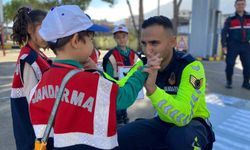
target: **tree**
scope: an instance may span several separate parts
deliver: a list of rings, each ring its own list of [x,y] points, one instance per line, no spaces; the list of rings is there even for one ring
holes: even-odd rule
[[[86,10],[86,9],[89,5],[91,1],[92,0],[61,0],[61,2],[57,2],[60,4],[58,5],[63,5],[72,4],[70,5],[74,4],[79,6],[82,10]],[[59,0],[54,0],[57,1]]]
[[[115,4],[115,0],[101,0],[108,3],[111,5],[109,6],[111,6]]]
[[[144,19],[143,3],[143,0],[139,0],[139,19],[138,23],[139,21],[138,29],[137,29],[134,16],[133,14],[129,0],[126,0],[127,4],[128,5],[131,17],[134,28],[135,32],[136,30],[136,35],[138,40],[137,47],[138,50],[141,50],[140,38],[141,32],[141,25]],[[109,3],[112,5],[114,5],[115,1],[116,0],[101,0]]]
[[[127,1],[127,5],[128,5],[131,17],[133,25],[135,31],[137,32],[137,29],[134,16],[132,10],[129,0],[125,0]],[[137,34],[137,33],[136,32],[136,34]]]
[[[173,0],[173,14],[174,14],[173,18],[173,22],[174,34],[177,34],[177,32],[179,21],[179,9],[182,2],[182,0]]]
[[[138,37],[138,50],[142,50],[141,43],[140,45],[141,37],[141,28],[142,30],[141,26],[144,20],[144,16],[143,5],[143,0],[140,0],[139,3],[139,22]]]
[[[49,10],[51,8],[55,6],[69,4],[73,4],[77,5],[83,10],[85,10],[89,5],[91,1],[91,0],[54,0],[12,0],[4,5],[3,10],[4,8],[4,19],[6,23],[11,22],[15,15],[17,10],[23,6],[27,6],[32,8],[35,9]]]
[[[4,20],[7,24],[12,21],[12,18],[13,20],[15,14],[19,7],[20,8],[24,3],[29,4],[26,2],[15,0],[12,1],[7,3],[3,6]]]

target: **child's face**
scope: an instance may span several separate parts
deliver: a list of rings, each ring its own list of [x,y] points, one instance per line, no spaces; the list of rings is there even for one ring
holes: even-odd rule
[[[79,41],[79,50],[80,48],[79,54],[79,58],[80,62],[84,62],[91,54],[93,50],[93,43],[94,33],[90,33],[89,35],[84,37],[85,41],[86,42],[82,41]]]
[[[128,39],[128,33],[122,32],[118,32],[114,34],[114,38],[118,46],[125,47],[126,47]]]
[[[31,32],[29,33],[31,37],[31,41],[35,43],[33,44],[36,44],[38,48],[47,48],[47,42],[43,40],[38,32],[41,27],[41,24],[36,24],[34,25],[33,26],[33,32]]]

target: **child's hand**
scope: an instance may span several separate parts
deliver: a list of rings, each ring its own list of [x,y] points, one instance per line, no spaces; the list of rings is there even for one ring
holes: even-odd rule
[[[148,72],[149,74],[149,75],[146,81],[144,86],[145,86],[146,89],[148,94],[150,95],[155,91],[156,87],[155,83],[156,81],[158,70],[160,69],[160,65],[162,61],[162,57],[161,59],[160,54],[149,54],[147,59],[148,61],[146,66],[148,67],[144,69],[144,72]]]
[[[97,69],[97,66],[93,60],[89,57],[86,61],[80,63],[84,66],[83,67],[85,70],[90,69]]]

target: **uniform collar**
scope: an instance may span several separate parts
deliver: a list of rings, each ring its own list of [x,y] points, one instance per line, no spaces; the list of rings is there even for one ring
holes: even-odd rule
[[[235,14],[236,16],[241,17],[245,16],[246,15],[246,11],[244,11],[243,16],[240,16],[236,11]]]
[[[116,48],[120,53],[122,55],[127,56],[129,54],[130,50],[130,48],[126,47],[126,50],[121,49],[121,47],[120,46],[116,46]]]
[[[68,60],[54,60],[54,62],[64,64],[70,65],[76,67],[80,69],[84,67],[78,62],[74,60],[66,59]]]

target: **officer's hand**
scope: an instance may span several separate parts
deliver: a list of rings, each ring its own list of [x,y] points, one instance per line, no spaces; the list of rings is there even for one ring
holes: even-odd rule
[[[159,53],[151,53],[147,55],[147,64],[144,66],[148,66],[144,69],[144,73],[145,72],[151,73],[151,71],[156,71],[154,70],[158,71],[160,69],[160,65],[162,61],[162,59]]]
[[[84,69],[97,69],[97,66],[93,60],[89,57],[86,61],[80,63],[82,64]]]
[[[148,58],[147,64],[147,68],[144,69],[144,71],[149,73],[149,75],[146,81],[144,86],[145,86],[146,89],[148,94],[150,95],[155,91],[156,87],[156,85],[155,84],[158,72],[159,68],[160,70],[160,65],[162,61],[162,57],[161,59],[160,54],[155,54],[151,53],[153,54],[149,54],[147,60]]]
[[[224,55],[225,54],[226,55],[228,50],[227,47],[223,47],[222,50]]]

